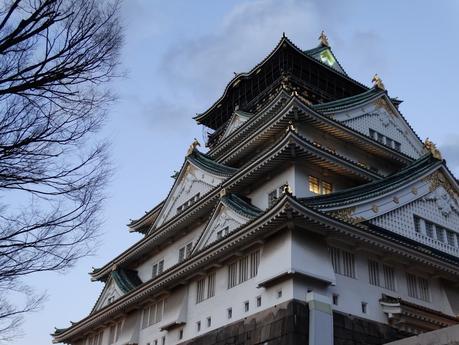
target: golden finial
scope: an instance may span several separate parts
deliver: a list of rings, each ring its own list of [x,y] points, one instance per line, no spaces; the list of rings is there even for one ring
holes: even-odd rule
[[[225,188],[224,188],[220,190],[220,198],[222,198],[227,195],[227,192]]]
[[[282,191],[283,194],[286,194],[291,196],[292,194],[292,190],[288,183],[284,185]]]
[[[320,44],[323,46],[329,47],[329,44],[328,39],[324,31],[322,29],[322,31],[319,37]]]
[[[431,153],[431,154],[435,159],[442,160],[442,156],[441,153],[435,144],[427,138],[426,137],[424,144],[424,146],[427,151]]]
[[[382,90],[385,90],[385,87],[383,83],[381,78],[377,75],[379,74],[375,74],[372,79],[372,80],[374,87],[376,87]]]
[[[194,140],[190,146],[187,153],[187,156],[191,155],[196,148],[196,147],[201,146],[199,142],[195,137]]]

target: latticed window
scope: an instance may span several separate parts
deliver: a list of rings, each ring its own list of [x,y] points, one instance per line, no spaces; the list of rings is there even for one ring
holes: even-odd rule
[[[396,290],[395,283],[395,273],[394,268],[383,264],[384,287],[384,288],[394,291]]]
[[[211,298],[211,297],[215,296],[215,291],[216,273],[214,272],[210,274],[209,274],[207,278],[208,279],[207,288],[207,298]]]
[[[340,250],[337,248],[331,247],[329,248],[332,264],[333,268],[335,273],[341,273],[341,263]]]
[[[438,240],[442,242],[445,242],[444,230],[445,229],[440,226],[436,225],[435,227],[436,231],[436,235],[437,239]]]
[[[421,231],[421,219],[419,217],[415,216],[414,217],[414,226],[415,232],[420,233]]]
[[[427,236],[431,238],[435,237],[433,235],[434,224],[428,221],[425,221],[426,233]]]
[[[333,267],[335,273],[341,274],[355,279],[356,274],[355,273],[355,258],[354,254],[347,251],[332,247],[330,247],[329,250]]]
[[[419,298],[419,292],[418,292],[416,276],[412,274],[408,273],[406,273],[407,285],[408,292],[408,296],[415,298]]]
[[[164,266],[164,260],[160,260],[160,261],[154,264],[153,263],[152,270],[152,278],[154,278],[163,272]]]
[[[322,194],[329,194],[333,192],[333,187],[331,183],[324,181],[322,181]]]
[[[320,185],[319,180],[318,178],[313,176],[309,176],[309,191],[316,194],[320,194]]]
[[[204,278],[197,281],[197,292],[196,303],[199,303],[203,301],[204,300],[205,284],[205,280]]]
[[[428,301],[430,300],[430,295],[429,282],[427,279],[420,277],[418,277],[419,295],[419,297],[421,300]]]
[[[379,264],[378,262],[371,259],[369,259],[368,262],[369,278],[369,282],[371,285],[380,286],[380,279]]]
[[[455,238],[456,236],[454,232],[450,230],[447,230],[447,238],[448,244],[452,246],[456,246]]]
[[[157,302],[147,306],[143,308],[142,313],[142,328],[146,328],[161,321],[163,316],[164,310],[164,306],[165,300],[161,300]]]
[[[430,301],[430,290],[429,281],[423,277],[419,277],[411,273],[407,273],[406,275],[408,291],[408,296],[426,301]]]
[[[254,277],[258,274],[258,268],[260,261],[260,250],[256,250],[248,255],[242,257],[238,260],[228,266],[228,288],[231,288],[248,280]]]

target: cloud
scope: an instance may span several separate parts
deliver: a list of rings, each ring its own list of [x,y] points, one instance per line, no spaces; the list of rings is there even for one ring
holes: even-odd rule
[[[257,0],[235,6],[231,11],[224,16],[219,26],[214,33],[179,42],[168,50],[160,63],[158,71],[161,77],[166,93],[170,90],[180,90],[180,98],[194,103],[198,107],[195,112],[201,112],[222,94],[226,85],[233,77],[233,72],[245,72],[249,70],[270,53],[280,39],[284,31],[290,37],[301,37],[301,42],[316,42],[317,37],[317,10],[313,2],[303,1],[292,1],[281,2],[273,0]],[[167,94],[163,94],[163,98],[167,100]]]

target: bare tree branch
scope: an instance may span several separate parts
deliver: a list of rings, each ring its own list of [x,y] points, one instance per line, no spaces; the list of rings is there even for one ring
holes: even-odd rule
[[[107,144],[97,139],[97,134],[105,120],[107,107],[114,98],[106,85],[116,75],[121,41],[121,28],[118,17],[119,5],[115,0],[11,0],[0,5],[0,195],[3,202],[0,206],[0,297],[0,340],[10,340],[17,332],[24,314],[37,309],[43,300],[43,296],[35,296],[21,281],[21,277],[39,272],[64,270],[72,266],[78,259],[91,253],[95,249],[91,246],[100,226],[99,214],[104,196],[104,187],[110,174]],[[19,291],[30,297],[22,306],[13,305],[8,299],[8,291]]]

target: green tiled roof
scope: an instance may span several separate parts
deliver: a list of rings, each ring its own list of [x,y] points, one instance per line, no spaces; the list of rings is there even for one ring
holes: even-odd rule
[[[356,187],[326,195],[305,198],[301,198],[300,201],[307,206],[319,208],[322,207],[331,207],[349,204],[362,200],[381,195],[400,186],[402,186],[411,181],[416,179],[435,167],[443,164],[443,162],[433,158],[431,154],[426,154],[402,170],[383,179]]]
[[[262,210],[261,210],[247,201],[231,193],[231,194],[227,195],[222,198],[222,202],[229,207],[235,211],[244,215],[250,218],[254,218],[262,213]]]
[[[310,106],[315,110],[321,112],[327,112],[341,110],[351,107],[357,106],[357,105],[366,103],[368,100],[376,98],[385,93],[385,91],[376,88],[372,88],[364,92],[356,95],[325,103],[317,104]]]
[[[126,269],[120,268],[111,272],[111,275],[118,287],[125,293],[126,293],[143,283],[138,276],[137,271]]]
[[[187,158],[189,161],[207,171],[212,172],[219,175],[230,175],[237,171],[237,169],[218,163],[213,160],[207,155],[202,153],[195,149]]]

